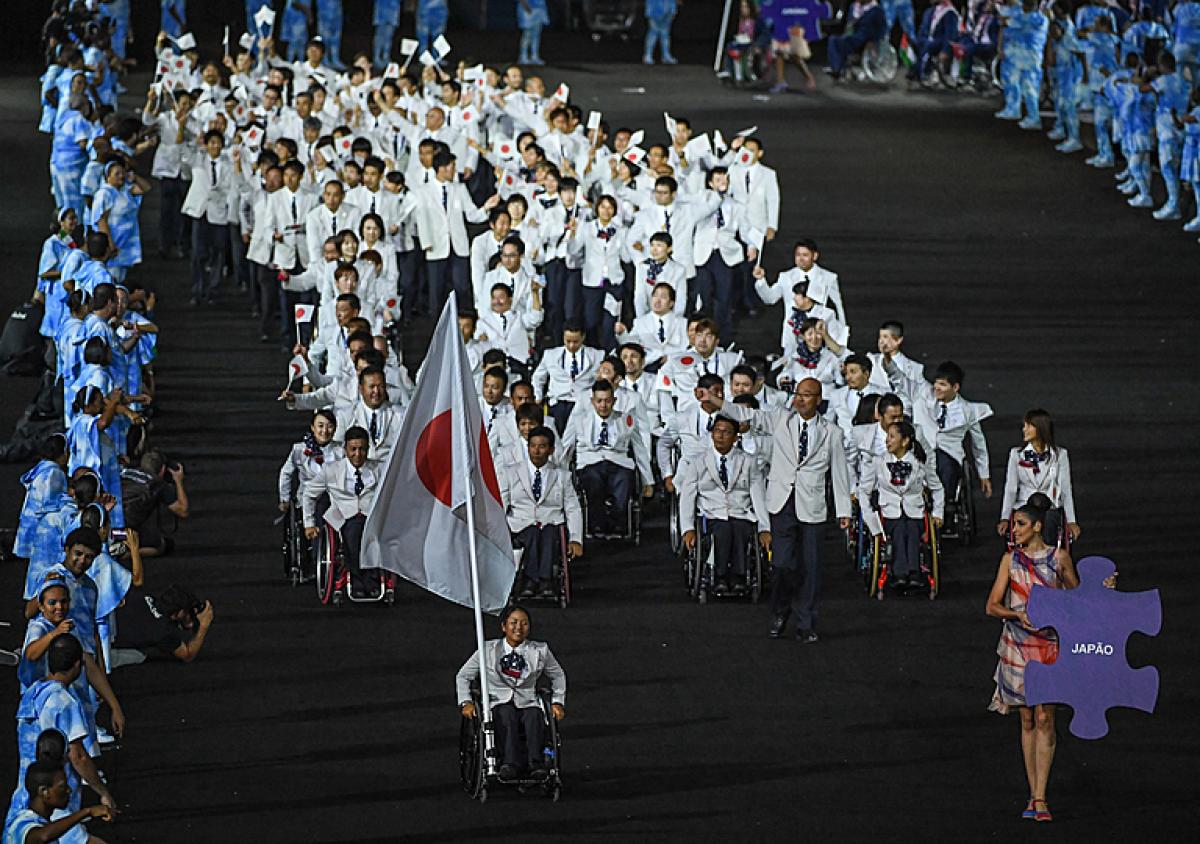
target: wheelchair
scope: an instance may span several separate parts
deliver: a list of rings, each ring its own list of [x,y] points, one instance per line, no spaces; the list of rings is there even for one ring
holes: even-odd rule
[[[715,575],[715,553],[714,544],[707,529],[707,518],[702,515],[698,518],[697,545],[693,550],[684,549],[682,553],[685,582],[689,595],[702,605],[707,604],[710,598],[738,598],[749,597],[751,603],[758,603],[762,594],[766,568],[770,564],[767,555],[758,540],[756,526],[754,536],[747,542],[746,559],[746,569],[743,580],[732,590],[719,594],[713,590]]]
[[[378,576],[378,589],[370,596],[356,596],[353,592],[344,560],[344,551],[339,533],[329,524],[322,522],[315,559],[315,584],[319,600],[324,605],[340,606],[343,602],[356,603],[382,603],[389,606],[395,602],[395,575],[380,568]]]
[[[886,38],[866,45],[861,52],[851,61],[850,74],[856,81],[866,81],[882,85],[886,85],[892,82],[896,75],[899,67],[899,61],[896,49]]]
[[[544,757],[548,773],[544,780],[524,779],[502,780],[495,774],[489,774],[487,770],[481,699],[478,690],[473,690],[472,697],[476,712],[471,718],[461,717],[459,755],[461,784],[468,795],[482,803],[487,800],[489,787],[498,785],[514,787],[522,794],[534,789],[541,789],[544,795],[556,802],[560,799],[562,790],[562,737],[558,722],[553,716],[549,689],[539,689],[538,696],[545,729]]]
[[[584,539],[630,541],[636,546],[640,545],[642,508],[642,483],[635,468],[631,492],[627,503],[625,516],[626,528],[624,534],[598,534],[593,532],[589,520],[589,508],[587,494],[573,472],[572,477],[583,512],[584,532]]]
[[[946,525],[950,530],[943,530],[943,538],[956,538],[963,547],[970,547],[974,540],[978,526],[977,513],[973,490],[978,485],[977,474],[969,449],[964,458],[957,487],[952,493],[947,489],[946,502],[947,511],[946,518]]]
[[[514,579],[513,588],[508,600],[510,606],[519,601],[523,603],[534,601],[556,601],[561,609],[567,609],[571,600],[571,585],[570,564],[573,557],[569,551],[566,525],[559,525],[560,553],[559,561],[553,566],[552,577],[555,584],[555,593],[552,597],[537,595],[522,597],[518,596],[518,585],[521,579],[521,565],[524,549],[513,543],[517,566],[517,575]]]
[[[282,551],[284,575],[293,587],[313,580],[315,565],[313,551],[313,543],[305,537],[301,507],[294,498],[286,511],[279,520],[283,527]]]
[[[926,509],[923,519],[923,524],[919,547],[919,575],[926,585],[929,600],[935,600],[940,590],[940,544],[937,530],[933,523],[931,513]],[[877,535],[868,534],[870,545],[870,564],[864,573],[866,590],[869,596],[883,601],[885,594],[884,588],[890,576],[894,549],[885,534]],[[922,588],[910,588],[905,594],[921,592]]]

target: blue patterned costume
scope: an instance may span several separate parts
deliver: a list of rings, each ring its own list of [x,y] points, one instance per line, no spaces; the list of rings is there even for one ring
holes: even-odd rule
[[[27,571],[23,596],[26,601],[35,597],[46,573],[63,559],[65,537],[79,525],[79,511],[75,500],[65,492],[49,498],[45,504],[45,513],[36,526]]]
[[[344,70],[344,65],[340,57],[340,50],[343,26],[343,7],[342,0],[316,0],[317,6],[317,19],[318,33],[325,44],[326,52],[326,62],[332,67],[338,70]]]
[[[142,262],[142,247],[140,235],[139,212],[143,198],[140,194],[135,194],[132,185],[127,183],[117,189],[105,182],[96,193],[89,214],[89,228],[95,229],[102,216],[107,213],[107,221],[111,239],[118,252],[108,263],[109,270],[115,281],[123,281],[129,268]]]
[[[518,61],[519,64],[543,64],[540,54],[541,30],[550,23],[546,0],[517,0],[517,24],[521,32]],[[669,23],[668,21],[666,39],[663,48],[663,56],[669,55]],[[671,16],[674,15],[674,1],[670,0]],[[651,51],[649,47],[645,51],[648,56]],[[650,37],[648,33],[647,45]]]
[[[32,555],[38,523],[47,513],[51,502],[55,502],[67,491],[67,477],[61,466],[53,461],[44,459],[21,476],[21,482],[26,492],[19,519],[13,546],[13,555],[27,559]]]
[[[1043,54],[1047,36],[1049,21],[1043,13],[1036,10],[1028,12],[1021,10],[1012,13],[1003,34],[1004,63],[1007,72],[1003,74],[1005,106],[1000,115],[1012,119],[1020,118],[1024,105],[1025,115],[1022,125],[1029,128],[1040,128],[1039,108],[1038,104],[1042,77]]]
[[[187,30],[186,13],[186,0],[161,0],[161,13],[160,30],[175,39]]]
[[[28,795],[24,787],[25,772],[36,759],[37,739],[44,730],[55,729],[62,733],[68,742],[85,741],[85,747],[90,734],[81,703],[60,681],[43,679],[37,682],[23,693],[17,711],[17,741],[19,757],[18,783],[6,820],[6,829],[9,834],[18,823],[30,828],[38,826],[38,821],[28,817]],[[67,779],[73,793],[65,810],[58,810],[51,817],[56,820],[80,809],[79,781],[71,766],[66,765]],[[69,844],[87,841],[87,831],[83,825],[77,825],[67,835],[55,840]]]
[[[308,24],[309,20],[309,11],[314,0],[287,0],[278,30],[278,38],[287,44],[286,58],[290,63],[304,60],[305,47],[309,38]]]
[[[416,34],[418,42],[418,55],[423,51],[431,48],[434,41],[440,36],[444,34],[448,20],[448,9],[447,0],[418,0],[416,19]]]
[[[1118,36],[1112,33],[1090,32],[1083,43],[1087,64],[1087,86],[1091,93],[1097,148],[1097,155],[1089,160],[1089,164],[1099,167],[1112,167],[1114,160],[1112,143],[1113,111],[1110,101],[1104,90],[1105,78],[1118,71],[1117,58]]]
[[[62,111],[55,124],[50,163],[50,170],[55,202],[58,209],[73,208],[81,221],[86,210],[82,190],[83,173],[87,163],[87,157],[83,146],[91,139],[92,125],[84,115],[76,110],[68,108]]]
[[[401,0],[374,0],[373,15],[374,34],[373,47],[373,62],[375,67],[380,70],[384,69],[391,60],[391,51],[400,18],[401,6]]]
[[[1179,72],[1161,75],[1151,84],[1156,95],[1155,129],[1157,142],[1158,165],[1166,187],[1168,198],[1166,204],[1154,214],[1157,219],[1174,219],[1179,217],[1179,174],[1183,141],[1183,135],[1176,122],[1176,118],[1186,114],[1189,94],[1188,84]]]
[[[677,11],[676,0],[645,0],[645,15],[648,28],[644,43],[643,58],[644,63],[652,63],[655,44],[659,45],[661,61],[673,65],[676,61],[671,52],[670,36],[671,26]]]
[[[115,444],[107,432],[99,428],[99,417],[81,412],[71,423],[66,432],[70,453],[69,472],[72,476],[79,467],[91,468],[100,478],[103,491],[115,496],[116,502],[110,514],[110,524],[115,527],[125,527],[121,498],[120,474]]]

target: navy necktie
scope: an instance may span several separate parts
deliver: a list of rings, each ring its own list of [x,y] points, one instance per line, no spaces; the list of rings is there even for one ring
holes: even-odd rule
[[[355,470],[354,493],[357,496],[361,495],[365,488],[365,484],[362,477],[360,468]]]
[[[723,228],[725,221],[721,205],[717,208],[717,228]]]
[[[659,324],[658,333],[658,337],[660,342],[665,342],[665,324],[663,318],[659,317],[658,320]]]
[[[572,353],[571,366],[570,371],[570,375],[573,381],[578,376],[579,372],[579,367],[577,359],[575,353]]]
[[[502,329],[506,336],[507,333],[507,314],[505,313],[500,314],[502,322]]]
[[[374,214],[376,213],[376,197],[372,196],[370,211],[369,213]]]
[[[297,203],[296,199],[293,195],[291,202],[291,213],[294,224],[298,222],[298,218]]]
[[[444,210],[448,211],[448,188],[444,183],[442,186],[442,204]]]
[[[212,178],[212,187],[215,189],[217,185],[218,177],[217,168],[217,164],[216,160],[211,160],[210,162]]]
[[[540,468],[535,468],[534,479],[533,478],[532,493],[535,501],[539,501],[543,490],[543,482]]]
[[[725,455],[720,456],[719,475],[723,488],[728,489],[729,483],[727,468],[727,459]]]
[[[665,231],[670,234],[671,226],[671,213],[664,210],[665,226]]]
[[[751,175],[748,169],[745,174],[745,187],[747,194],[749,194],[751,185]]]
[[[373,444],[378,442],[378,420],[376,411],[372,411],[369,429],[370,436]]]
[[[497,406],[493,405],[490,408],[490,415],[487,430],[490,435],[496,418],[497,412]]]
[[[709,374],[709,364],[707,360],[703,360],[702,362],[703,374]]]
[[[332,236],[336,236],[338,232],[337,225],[337,217],[336,212],[332,212],[331,217],[331,224]]]
[[[809,442],[808,426],[808,422],[804,421],[799,439],[797,465],[801,464],[807,458]]]
[[[943,430],[946,425],[948,407],[945,403],[941,403],[939,413],[937,419],[937,423],[939,430]]]

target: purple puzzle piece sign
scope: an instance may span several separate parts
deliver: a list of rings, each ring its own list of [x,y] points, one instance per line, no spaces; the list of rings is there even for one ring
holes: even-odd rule
[[[805,39],[810,42],[820,41],[824,36],[820,26],[822,21],[831,19],[833,14],[829,3],[818,0],[764,0],[760,7],[760,13],[772,32],[772,37],[775,41],[786,42],[790,39],[788,29],[797,25],[805,30]]]
[[[1125,657],[1126,640],[1134,631],[1157,636],[1161,626],[1161,603],[1158,590],[1130,593],[1105,588],[1102,582],[1117,570],[1115,564],[1107,558],[1092,556],[1078,562],[1080,586],[1073,590],[1058,590],[1034,585],[1025,611],[1037,627],[1054,627],[1059,637],[1059,654],[1054,664],[1028,663],[1025,673],[1025,694],[1028,704],[1065,703],[1075,708],[1069,731],[1083,739],[1097,739],[1107,735],[1106,709],[1119,706],[1152,712],[1158,696],[1159,676],[1155,667],[1130,668]]]

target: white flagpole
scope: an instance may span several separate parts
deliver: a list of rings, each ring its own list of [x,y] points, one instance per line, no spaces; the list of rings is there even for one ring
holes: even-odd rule
[[[721,62],[724,50],[727,30],[731,12],[732,0],[725,0],[721,25],[718,36],[718,40],[713,69],[715,73],[721,70]]]
[[[468,486],[468,500],[465,506],[469,548],[472,596],[477,644],[479,656],[481,701],[485,744],[485,757],[488,775],[495,774],[495,739],[491,713],[487,665],[484,649],[485,642],[481,604],[475,531],[474,506],[474,497],[470,493],[472,481],[470,466],[464,466],[464,478]]]
[[[486,770],[489,776],[496,773],[494,725],[492,721],[486,656],[484,649],[485,642],[481,604],[475,524],[472,466],[466,463],[462,468],[467,496],[465,507],[469,552],[472,598],[479,662],[479,672]],[[461,367],[465,351],[461,338],[457,337],[458,347],[453,350],[457,368]],[[450,297],[446,307],[453,325],[457,320],[457,309],[454,297]],[[469,437],[471,433],[467,429],[467,416],[459,423],[457,436]],[[471,397],[463,396],[464,403]],[[468,446],[472,440],[467,439]]]

